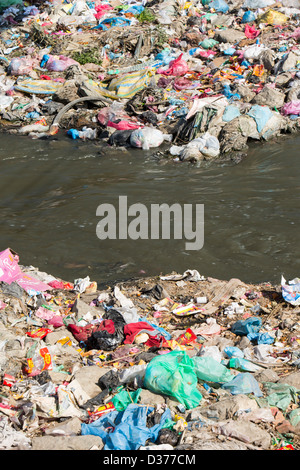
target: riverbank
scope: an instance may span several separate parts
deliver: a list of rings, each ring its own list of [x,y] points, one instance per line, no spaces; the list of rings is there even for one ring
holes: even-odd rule
[[[238,279],[222,280],[207,277],[195,270],[116,283],[105,289],[99,289],[96,281],[87,276],[69,282],[19,263],[19,257],[8,249],[1,253],[0,318],[1,342],[1,381],[0,424],[2,432],[1,449],[22,450],[165,450],[254,450],[299,449],[299,430],[300,416],[298,398],[300,388],[299,357],[299,285],[296,280],[275,285],[269,283],[247,284]],[[8,266],[14,268],[14,278],[10,277]],[[108,427],[108,420],[115,423],[115,428]]]
[[[138,148],[145,150],[167,144],[166,157],[180,161],[198,162],[205,160],[216,160],[240,151],[239,162],[250,141],[267,141],[299,131],[300,99],[300,52],[298,23],[300,11],[294,0],[284,0],[280,3],[273,3],[269,0],[224,1],[179,3],[174,1],[120,4],[116,2],[88,4],[84,1],[72,3],[56,3],[32,2],[28,5],[12,0],[0,16],[2,32],[1,83],[1,129],[17,135],[27,135],[33,139],[50,138],[60,129],[72,139],[100,141],[111,146]]]

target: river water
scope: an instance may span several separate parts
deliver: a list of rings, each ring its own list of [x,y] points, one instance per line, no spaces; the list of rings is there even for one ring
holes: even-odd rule
[[[74,141],[65,136],[49,141],[3,134],[0,141],[0,212],[1,218],[0,251],[10,247],[19,254],[21,265],[31,265],[68,281],[87,276],[101,285],[112,281],[175,271],[181,273],[188,269],[197,269],[202,275],[225,279],[237,277],[246,282],[259,282],[268,281],[279,283],[282,274],[289,280],[299,275],[299,221],[300,209],[299,196],[300,174],[299,156],[300,136],[293,136],[278,143],[256,143],[249,148],[248,155],[238,165],[222,164],[196,167],[190,164],[155,159],[152,151],[144,152],[139,150],[101,149],[99,143]],[[100,204],[108,203],[118,208],[119,196],[127,196],[128,206],[138,202],[149,208],[153,204],[196,204],[204,204],[204,246],[199,250],[186,250],[184,239],[100,240],[96,234],[96,227],[101,218],[95,214]]]

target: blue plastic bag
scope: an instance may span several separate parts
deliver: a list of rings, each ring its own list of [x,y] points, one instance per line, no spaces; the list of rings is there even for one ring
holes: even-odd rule
[[[240,320],[234,323],[231,328],[231,331],[235,334],[239,336],[246,336],[249,334],[254,333],[258,333],[262,325],[262,320],[258,317],[249,317],[248,319],[244,320]]]
[[[271,344],[274,342],[274,338],[270,335],[267,333],[251,333],[247,335],[247,338],[251,341],[256,343],[257,344]]]
[[[227,12],[229,9],[229,7],[227,3],[223,0],[214,0],[210,3],[209,4],[209,8],[213,8],[214,9],[218,12],[227,13]]]
[[[254,105],[247,114],[255,120],[257,126],[257,130],[260,134],[262,131],[269,120],[273,115],[272,111],[266,106]]]
[[[108,18],[103,20],[96,26],[91,29],[99,29],[105,31],[106,31],[111,28],[116,26],[121,27],[129,26],[131,24],[131,20],[130,20],[126,18],[116,17],[112,17],[114,18]]]
[[[253,394],[257,397],[263,396],[258,383],[251,373],[245,372],[247,373],[240,373],[231,381],[222,385],[222,388],[229,391],[232,395],[243,394]]]
[[[249,23],[255,21],[256,17],[255,13],[251,11],[246,11],[243,16],[242,19],[242,23]]]
[[[171,413],[168,408],[162,415],[159,423],[149,428],[147,426],[147,416],[155,409],[145,405],[138,405],[132,404],[127,407],[125,411],[112,411],[101,417],[97,420],[89,424],[83,423],[81,426],[81,435],[95,435],[101,437],[104,443],[104,450],[137,450],[141,446],[145,445],[147,439],[154,443],[157,439],[159,433],[166,421],[171,420]]]
[[[228,122],[229,122],[240,115],[240,111],[238,107],[233,105],[227,105],[225,109],[222,117],[223,121]]]
[[[236,357],[243,358],[244,356],[244,354],[242,350],[241,350],[237,347],[226,347],[224,348],[224,352],[229,358]]]
[[[232,93],[230,87],[230,86],[225,84],[224,86],[223,84],[223,89],[222,93],[224,94],[226,98],[231,99],[235,99],[240,100],[240,95],[237,93]]]

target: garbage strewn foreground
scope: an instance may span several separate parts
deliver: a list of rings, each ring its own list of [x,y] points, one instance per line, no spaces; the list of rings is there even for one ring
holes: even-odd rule
[[[189,161],[210,160],[243,152],[250,141],[266,141],[297,131],[299,127],[300,105],[300,0],[202,0],[198,2],[177,0],[114,0],[110,1],[60,0],[27,2],[20,0],[3,0],[0,15],[1,38],[0,77],[0,96],[1,128],[10,132],[38,138],[49,138],[61,129],[72,139],[90,139],[117,146],[147,149],[167,144],[166,155],[176,160]]]
[[[0,253],[0,364],[1,370],[0,419],[1,436],[0,445],[1,450],[173,450],[299,450],[300,416],[299,398],[300,388],[299,308],[300,304],[300,279],[286,281],[283,277],[280,285],[248,285],[236,278],[225,281],[205,277],[196,270],[190,269],[183,273],[128,281],[99,290],[96,282],[87,277],[67,282],[42,272],[31,266],[25,267],[19,264],[19,256],[9,248]]]

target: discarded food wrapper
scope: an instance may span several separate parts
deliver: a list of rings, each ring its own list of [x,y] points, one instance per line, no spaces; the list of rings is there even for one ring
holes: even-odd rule
[[[197,307],[193,304],[189,304],[187,305],[183,305],[179,307],[172,310],[172,313],[177,316],[185,316],[194,315],[203,311]]]

